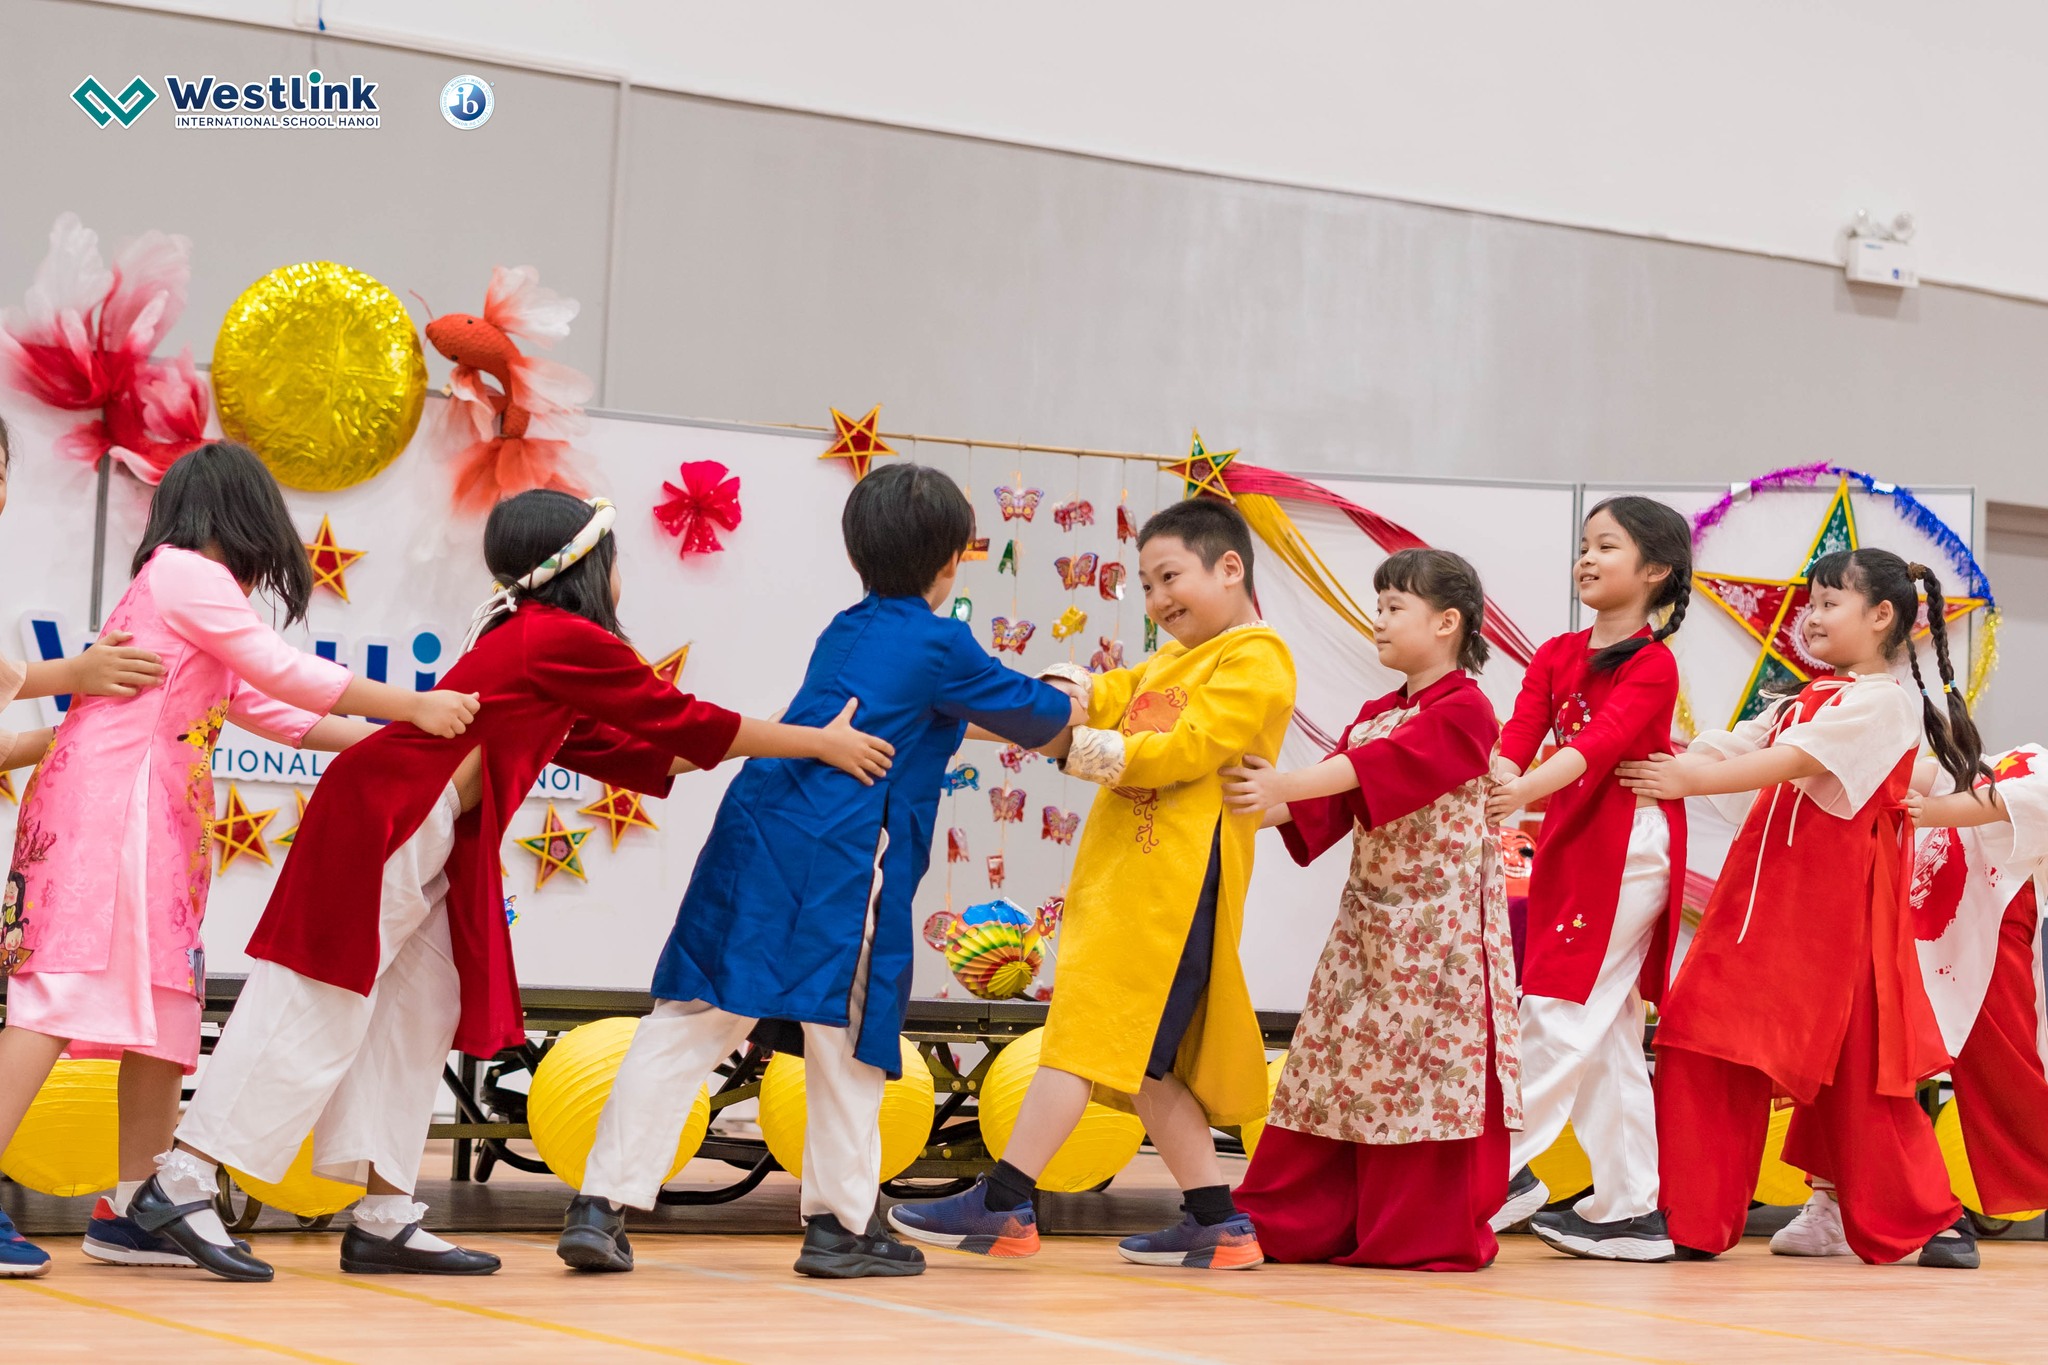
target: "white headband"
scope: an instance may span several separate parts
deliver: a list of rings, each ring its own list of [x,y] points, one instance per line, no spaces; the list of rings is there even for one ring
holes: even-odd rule
[[[511,583],[495,583],[493,593],[477,610],[472,619],[465,646],[465,652],[497,617],[509,614],[516,608],[518,595],[541,587],[591,552],[610,530],[616,516],[616,508],[609,500],[601,497],[588,500],[594,514],[571,541],[525,575]]]

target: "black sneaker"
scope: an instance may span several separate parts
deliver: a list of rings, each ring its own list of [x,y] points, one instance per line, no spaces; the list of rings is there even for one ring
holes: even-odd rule
[[[1682,1262],[1706,1262],[1718,1259],[1718,1253],[1711,1252],[1674,1243],[1674,1260]]]
[[[923,1274],[926,1265],[921,1250],[896,1238],[876,1214],[870,1221],[866,1231],[859,1235],[848,1232],[834,1215],[827,1213],[806,1218],[802,1250],[794,1266],[796,1272],[809,1277],[835,1279],[880,1276],[893,1277]]]
[[[603,1198],[578,1194],[571,1200],[565,1219],[565,1229],[558,1243],[558,1256],[576,1270],[599,1272],[624,1272],[633,1270],[633,1255],[624,1227],[623,1208],[615,1208]]]
[[[1643,1262],[1667,1262],[1676,1256],[1663,1213],[1655,1211],[1626,1220],[1598,1223],[1588,1221],[1569,1209],[1536,1214],[1531,1220],[1531,1230],[1550,1247],[1579,1258]]]
[[[1542,1181],[1536,1177],[1531,1168],[1525,1165],[1511,1177],[1505,1202],[1490,1220],[1490,1227],[1496,1234],[1524,1223],[1549,1201],[1549,1191]]]
[[[1980,1269],[1981,1261],[1975,1230],[1966,1216],[1930,1240],[1919,1253],[1917,1264],[1924,1267],[1958,1269]]]

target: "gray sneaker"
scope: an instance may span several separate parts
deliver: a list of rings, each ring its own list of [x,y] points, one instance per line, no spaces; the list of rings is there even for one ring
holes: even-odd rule
[[[1981,1261],[1975,1231],[1966,1216],[1930,1240],[1919,1253],[1917,1264],[1929,1268],[1980,1269]]]
[[[1531,1220],[1531,1231],[1552,1248],[1579,1258],[1642,1262],[1665,1262],[1674,1259],[1675,1252],[1662,1211],[1655,1211],[1629,1219],[1597,1223],[1585,1219],[1571,1209],[1536,1214]]]
[[[564,1231],[558,1242],[558,1256],[575,1270],[597,1272],[624,1272],[633,1270],[633,1255],[624,1227],[623,1208],[614,1206],[604,1198],[580,1195],[573,1198],[566,1214]]]

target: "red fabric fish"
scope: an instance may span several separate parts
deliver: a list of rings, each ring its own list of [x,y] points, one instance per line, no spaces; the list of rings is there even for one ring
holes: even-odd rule
[[[509,268],[495,267],[482,315],[446,314],[431,320],[424,330],[430,345],[455,364],[449,379],[451,432],[470,440],[455,456],[454,504],[463,511],[483,512],[502,499],[539,486],[582,495],[588,490],[568,466],[573,439],[588,427],[582,408],[593,392],[592,380],[575,369],[522,353],[515,336],[545,348],[566,334],[581,305],[541,286],[534,267]],[[485,375],[498,382],[495,388],[484,382]]]

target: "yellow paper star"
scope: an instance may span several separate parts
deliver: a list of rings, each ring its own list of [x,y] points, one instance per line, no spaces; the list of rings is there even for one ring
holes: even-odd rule
[[[301,790],[293,789],[296,803],[296,823],[290,830],[271,838],[270,842],[280,847],[290,847],[295,841],[296,836],[302,826],[308,803],[308,799]]]
[[[835,408],[830,409],[836,431],[833,443],[819,458],[824,459],[845,459],[849,461],[857,482],[867,475],[872,458],[898,454],[878,433],[877,428],[880,405],[875,405],[865,417],[855,420]]]
[[[0,796],[4,796],[10,803],[18,805],[19,799],[15,790],[10,772],[0,772]]]
[[[1193,434],[1190,454],[1185,460],[1167,465],[1165,473],[1183,478],[1186,498],[1209,494],[1234,503],[1234,497],[1224,480],[1224,471],[1239,453],[1238,449],[1212,453],[1207,451],[1197,429]]]
[[[651,666],[657,678],[681,690],[680,676],[687,662],[693,643],[686,643]]]
[[[237,785],[230,783],[225,813],[209,823],[209,834],[220,850],[219,871],[223,873],[241,856],[246,854],[268,865],[274,864],[263,836],[263,831],[278,812],[277,808],[261,811],[251,811],[242,800]]]
[[[543,828],[538,835],[517,840],[519,845],[538,859],[536,890],[543,886],[557,872],[566,872],[581,880],[588,880],[580,858],[580,846],[594,830],[588,828],[572,829],[562,825],[554,803],[550,802],[547,807]]]
[[[658,826],[646,816],[641,795],[628,789],[605,785],[602,799],[578,809],[578,813],[605,821],[611,837],[611,845],[615,851],[624,835],[631,827],[657,830]]]
[[[324,515],[315,541],[305,545],[313,570],[315,588],[328,587],[345,601],[349,600],[344,576],[347,569],[364,556],[367,552],[339,547],[328,517]]]

